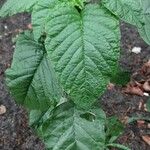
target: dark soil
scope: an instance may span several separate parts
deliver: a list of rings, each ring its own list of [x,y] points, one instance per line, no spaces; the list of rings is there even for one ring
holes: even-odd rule
[[[129,24],[121,23],[121,32],[122,36],[121,45],[121,50],[120,67],[125,70],[131,73],[131,75],[140,69],[143,65],[145,63],[149,60],[150,60],[150,46],[147,45],[140,37],[140,36],[135,28]],[[137,116],[150,117],[150,113],[145,111],[144,110],[139,108],[140,103],[144,105],[147,101],[149,97],[144,96],[140,96],[125,94],[123,91],[123,87],[116,86],[112,89],[106,91],[102,98],[102,104],[101,102],[102,107],[105,111],[107,114],[107,116],[112,116],[114,115],[123,120],[125,121],[128,117]],[[125,128],[124,134],[118,138],[118,143],[128,146],[133,150],[150,150],[150,145],[146,144],[142,139],[141,137],[144,135],[150,135],[150,130],[146,127],[139,127],[137,123],[133,122],[134,123],[127,124]],[[131,49],[136,46],[142,48],[142,52],[140,54],[136,54],[131,52]]]
[[[7,109],[6,113],[0,116],[0,150],[45,150],[44,145],[41,141],[36,135],[30,128],[28,124],[28,119],[26,110],[20,106],[17,105],[11,97],[5,85],[4,79],[5,81],[4,72],[11,64],[14,47],[13,41],[16,35],[23,30],[28,28],[28,24],[30,23],[30,15],[26,14],[19,14],[12,17],[8,17],[0,20],[0,104],[4,105]],[[133,26],[122,23],[121,28],[122,33],[121,54],[120,64],[123,69],[127,70],[132,73],[141,68],[142,65],[150,59],[150,48],[140,37],[136,30]],[[119,117],[122,120],[135,114],[141,114],[145,116],[150,115],[149,113],[143,110],[139,110],[139,102],[145,103],[149,97],[143,97],[132,95],[125,94],[122,90],[122,87],[116,86],[111,90],[107,90],[102,98],[102,105],[108,116],[115,115]],[[141,137],[142,135],[149,134],[150,136],[150,131],[146,128],[142,128],[138,127],[136,121],[135,123],[127,124],[123,135],[119,137],[118,142],[119,143],[129,146],[133,150],[149,150],[150,146],[143,141]],[[142,52],[139,54],[135,54],[130,51],[134,46],[138,46],[142,48]],[[0,5],[2,4],[4,0],[0,1]]]

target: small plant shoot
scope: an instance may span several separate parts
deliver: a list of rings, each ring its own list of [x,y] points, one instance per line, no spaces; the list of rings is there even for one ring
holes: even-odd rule
[[[112,147],[117,147],[126,150],[130,150],[127,147],[114,143],[118,136],[122,133],[123,127],[116,118],[107,119],[106,115],[102,109],[94,105],[96,101],[104,92],[107,86],[110,81],[115,81],[119,70],[118,63],[120,55],[120,41],[121,37],[120,28],[120,20],[124,21],[133,25],[137,28],[142,38],[150,45],[150,0],[99,0],[95,1],[85,0],[7,0],[0,10],[0,17],[10,16],[16,13],[27,12],[31,13],[32,30],[21,33],[17,39],[16,46],[11,67],[6,70],[6,83],[17,103],[24,105],[29,111],[29,120],[30,124],[45,143],[46,149],[51,150],[106,150]],[[118,80],[122,83],[123,81]]]

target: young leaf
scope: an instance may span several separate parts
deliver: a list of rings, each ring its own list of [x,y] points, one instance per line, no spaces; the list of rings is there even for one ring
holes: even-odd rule
[[[89,107],[93,103],[94,103],[98,96],[103,93],[112,75],[116,73],[117,67],[117,63],[119,56],[119,44],[120,36],[119,25],[119,21],[113,16],[104,8],[96,4],[86,5],[84,9],[81,11],[81,15],[74,7],[60,6],[56,9],[50,9],[48,19],[47,17],[46,32],[48,33],[46,41],[46,49],[51,60],[55,67],[55,71],[66,92],[71,95],[71,99],[77,104],[81,107]]]
[[[128,23],[135,25],[139,27],[142,27],[143,23],[142,8],[141,4],[141,0],[102,0],[103,5],[115,15],[121,19],[122,20]]]
[[[93,150],[91,149],[98,150],[104,150],[105,144],[105,113],[100,109],[94,109],[87,111],[82,110],[75,107],[74,104],[69,103],[65,103],[55,108],[52,112],[52,114],[48,120],[40,126],[38,130],[40,134],[44,140],[47,149],[52,150],[74,150],[72,149],[79,150]],[[84,114],[88,114],[95,119],[92,120],[84,117],[83,118]]]
[[[17,42],[15,51],[11,68],[6,71],[6,82],[12,94],[15,98],[17,102],[22,104],[32,109],[45,110],[51,106],[51,105],[55,105],[60,99],[62,95],[62,93],[61,89],[57,83],[57,81],[55,77],[54,70],[53,70],[50,62],[47,58],[47,55],[44,48],[42,44],[36,43],[33,38],[33,34],[29,32],[20,35]]]
[[[0,17],[3,17],[9,15],[13,15],[17,13],[24,12],[31,12],[33,7],[39,0],[7,0],[0,10]]]

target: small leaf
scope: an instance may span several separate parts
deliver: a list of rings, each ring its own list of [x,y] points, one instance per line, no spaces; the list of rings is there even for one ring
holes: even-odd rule
[[[114,147],[124,150],[131,150],[131,149],[123,145],[115,143],[111,143],[113,144],[107,144],[107,147]]]
[[[124,129],[124,125],[116,118],[118,117],[112,116],[114,117],[109,117],[107,120],[106,128],[107,128],[106,132],[107,136],[107,143],[113,142],[117,139],[120,134],[122,134],[122,133]]]
[[[142,136],[142,138],[150,147],[150,136],[148,135],[144,135],[146,136]]]
[[[56,105],[59,101],[62,96],[62,90],[58,84],[57,80],[56,80],[54,71],[49,60],[48,58],[47,60],[47,55],[45,50],[42,44],[36,42],[33,38],[33,34],[30,32],[24,32],[26,33],[20,35],[18,38],[16,46],[12,64],[11,68],[6,71],[6,83],[17,102],[26,106],[31,109],[45,110],[51,106],[52,105]]]
[[[104,150],[105,144],[105,113],[100,109],[92,109],[87,112],[87,111],[77,108],[72,104],[67,102],[55,108],[52,112],[52,114],[47,121],[42,124],[38,129],[38,131],[44,140],[47,149],[52,150],[67,150],[71,149],[80,150],[93,150],[91,149],[98,150]],[[87,118],[81,117],[85,114],[89,114],[87,115],[95,116],[94,120],[92,121]]]

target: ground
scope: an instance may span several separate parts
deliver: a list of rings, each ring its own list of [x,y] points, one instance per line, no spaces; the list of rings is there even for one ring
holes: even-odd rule
[[[6,69],[10,66],[12,59],[14,48],[13,42],[17,34],[23,30],[29,28],[30,19],[30,15],[26,14],[19,14],[12,17],[8,17],[0,20],[0,105],[4,105],[6,108],[6,113],[0,116],[0,149],[5,150],[45,150],[44,145],[40,139],[36,135],[33,130],[29,127],[28,122],[28,118],[26,110],[20,106],[16,104],[14,100],[11,97],[5,85],[5,78],[4,73]],[[125,23],[121,23],[121,31],[122,35],[121,46],[121,52],[120,65],[123,69],[128,71],[132,74],[141,68],[144,63],[150,59],[150,48],[140,37],[138,33],[134,27]],[[100,98],[99,103],[107,114],[107,116],[115,115],[121,120],[125,119],[125,117],[129,117],[135,114],[141,114],[145,116],[150,116],[150,114],[142,109],[139,109],[139,104],[147,101],[148,97],[144,96],[140,96],[125,94],[123,91],[123,87],[119,86],[115,86],[115,87],[106,91],[104,95]],[[125,132],[118,138],[117,142],[122,144],[127,145],[133,150],[149,150],[150,146],[142,139],[142,135],[149,134],[150,136],[150,129],[138,126],[136,122],[130,124],[126,124]],[[139,54],[132,53],[131,49],[136,46],[141,47],[143,51]],[[2,4],[4,0],[0,1],[0,5]]]

